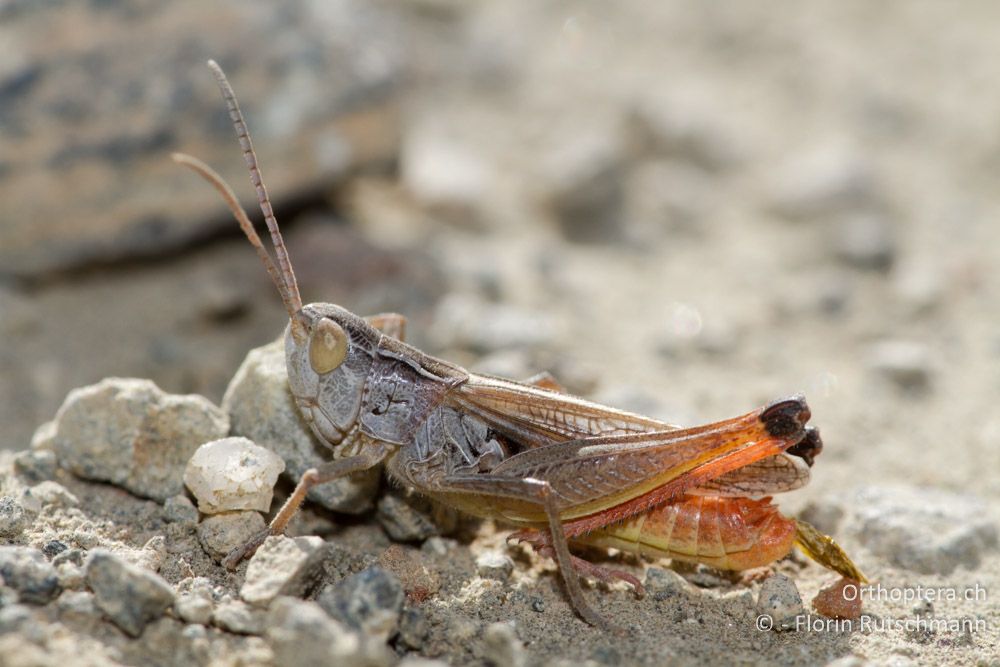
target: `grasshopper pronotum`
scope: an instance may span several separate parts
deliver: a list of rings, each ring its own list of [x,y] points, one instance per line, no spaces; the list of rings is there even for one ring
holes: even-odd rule
[[[591,625],[611,627],[586,601],[577,574],[604,581],[625,580],[641,595],[643,585],[632,575],[598,566],[571,554],[569,544],[608,546],[650,556],[701,562],[723,569],[744,569],[768,564],[788,554],[794,543],[823,565],[853,580],[865,578],[834,541],[804,523],[782,517],[770,502],[769,494],[796,489],[807,483],[812,459],[822,448],[817,429],[805,426],[811,414],[802,396],[781,400],[742,416],[694,428],[683,428],[570,396],[548,375],[522,382],[472,373],[454,364],[430,356],[404,342],[405,317],[392,313],[363,318],[328,302],[302,305],[294,273],[258,168],[253,146],[233,92],[218,64],[210,61],[237,133],[274,249],[275,265],[228,184],[197,158],[178,154],[173,159],[199,173],[221,193],[269,273],[289,314],[285,343],[289,386],[301,413],[319,440],[331,448],[332,460],[305,473],[266,531],[229,555],[224,563],[232,569],[269,535],[282,533],[312,486],[383,463],[389,476],[418,492],[472,515],[496,519],[519,529],[512,537],[555,559],[574,609]]]

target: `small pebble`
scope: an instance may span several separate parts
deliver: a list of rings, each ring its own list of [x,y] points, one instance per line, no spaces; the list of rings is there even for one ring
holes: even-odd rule
[[[941,305],[946,296],[946,285],[940,268],[930,261],[910,263],[894,270],[893,283],[894,293],[910,315],[925,315],[933,311]]]
[[[874,212],[866,211],[854,214],[838,222],[835,252],[841,260],[857,268],[883,271],[892,267],[897,251],[891,226],[884,215]]]
[[[5,584],[17,591],[22,602],[44,604],[60,593],[60,585],[55,569],[39,550],[22,546],[0,546],[0,576]]]
[[[769,208],[779,215],[794,220],[813,220],[820,217],[854,211],[870,206],[874,201],[876,186],[871,167],[856,154],[839,145],[821,146],[812,153],[796,158],[774,172],[774,182],[771,187]]]
[[[240,511],[212,515],[207,517],[198,525],[197,532],[199,540],[206,553],[217,561],[221,561],[230,552],[237,547],[242,545],[266,528],[266,524],[260,513],[253,511]]]
[[[654,600],[667,600],[685,594],[688,589],[688,584],[681,575],[674,571],[651,567],[646,570],[643,584],[646,591]]]
[[[426,540],[421,546],[421,551],[432,556],[442,557],[447,555],[451,549],[455,547],[456,543],[454,539],[446,538],[438,536],[434,536]]]
[[[527,661],[523,643],[517,637],[513,622],[495,622],[485,628],[483,635],[485,647],[485,656],[488,662],[498,667],[523,667]]]
[[[198,510],[190,500],[185,495],[176,495],[166,499],[164,503],[164,517],[168,522],[183,524],[193,524],[197,523],[199,516]]]
[[[875,344],[870,349],[868,363],[869,367],[903,391],[915,393],[925,393],[932,385],[931,351],[921,343],[899,340],[886,340]]]
[[[812,603],[814,609],[825,617],[836,619],[859,619],[862,611],[862,597],[858,589],[861,583],[843,577],[819,591]]]
[[[207,514],[238,510],[266,511],[270,508],[274,486],[279,475],[285,468],[284,462],[273,452],[242,437],[230,437],[206,443],[199,447],[188,463],[184,475],[184,482],[198,500],[198,510]]]
[[[174,602],[173,588],[157,574],[128,563],[117,556],[103,550],[94,550],[90,554],[86,569],[88,584],[95,594],[97,604],[107,617],[130,636],[139,637],[148,623],[160,617]]]
[[[212,622],[218,627],[233,633],[247,635],[258,635],[263,632],[265,616],[264,612],[238,600],[226,600],[217,606],[212,614]]]
[[[397,626],[404,599],[404,594],[402,586],[397,578],[389,572],[379,567],[371,567],[324,589],[317,599],[321,607],[331,616],[351,628],[361,630],[366,634],[382,637],[383,641],[393,634]]]
[[[795,628],[796,618],[804,614],[804,609],[801,596],[794,582],[787,576],[780,574],[773,574],[764,581],[759,592],[756,610],[758,615],[767,615],[773,620],[773,629],[779,630]]]
[[[43,545],[42,551],[48,558],[52,559],[59,554],[67,550],[68,546],[64,543],[58,540],[52,540]]]
[[[278,595],[301,596],[316,584],[323,572],[322,564],[328,553],[327,544],[322,538],[311,536],[292,538],[284,536],[270,536],[251,558],[247,567],[245,580],[240,590],[240,595],[247,603],[266,608]]]
[[[9,539],[18,537],[25,529],[29,524],[29,517],[18,500],[13,497],[8,495],[0,496],[0,537]]]
[[[63,562],[55,565],[60,586],[65,590],[75,590],[81,588],[85,584],[86,572],[82,566],[69,562]]]
[[[196,593],[185,593],[177,596],[174,605],[174,610],[178,617],[188,623],[206,625],[211,621],[213,613],[213,604],[210,598]]]
[[[57,458],[54,452],[42,449],[30,449],[18,453],[14,459],[14,472],[29,481],[35,483],[51,479],[55,476],[57,465]]]
[[[510,577],[514,568],[514,562],[507,554],[500,551],[487,551],[476,557],[476,568],[480,577],[506,582]]]
[[[439,533],[438,528],[428,514],[423,512],[405,499],[389,492],[378,500],[376,517],[382,527],[393,540],[400,542],[420,542]]]

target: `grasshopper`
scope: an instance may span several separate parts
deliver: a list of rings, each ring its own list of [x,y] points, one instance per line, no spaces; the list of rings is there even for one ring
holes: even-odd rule
[[[617,548],[647,556],[700,562],[724,569],[745,569],[768,564],[788,554],[795,543],[821,564],[853,580],[865,579],[839,546],[807,524],[781,516],[770,502],[770,494],[799,488],[808,481],[810,465],[823,446],[817,429],[806,426],[811,414],[803,396],[787,398],[738,417],[693,428],[683,428],[571,396],[547,373],[523,382],[469,372],[459,366],[431,356],[404,342],[406,318],[396,313],[362,317],[330,303],[302,304],[297,283],[237,100],[220,66],[209,61],[234,125],[273,246],[273,261],[230,187],[209,166],[188,155],[174,154],[174,160],[196,171],[219,191],[274,282],[290,318],[284,334],[289,387],[300,412],[317,438],[331,449],[332,460],[304,473],[290,497],[262,533],[228,555],[223,563],[232,570],[270,535],[281,535],[312,487],[383,463],[390,478],[439,502],[478,517],[491,518],[519,529],[511,537],[554,559],[573,608],[588,624],[613,628],[586,600],[578,577],[627,581],[641,597],[644,588],[632,574],[601,567],[570,553],[570,543]]]

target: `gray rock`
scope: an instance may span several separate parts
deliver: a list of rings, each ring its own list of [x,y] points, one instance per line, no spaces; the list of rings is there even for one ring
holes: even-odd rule
[[[497,667],[522,667],[528,662],[523,643],[519,640],[512,622],[495,622],[486,627],[483,633],[486,660]]]
[[[900,340],[886,340],[874,344],[870,349],[868,357],[868,365],[871,370],[877,373],[901,390],[916,393],[926,392],[931,386],[933,371],[931,361],[931,352],[927,346],[916,342]]]
[[[499,551],[488,551],[479,555],[476,559],[476,565],[477,571],[480,577],[492,579],[505,582],[510,578],[514,568],[514,562],[506,553]]]
[[[29,524],[29,518],[23,507],[18,500],[11,496],[0,496],[0,537],[9,539],[14,538],[21,534]]]
[[[391,636],[397,627],[404,600],[404,593],[402,585],[394,575],[379,567],[371,567],[324,589],[317,600],[321,607],[333,618],[343,623],[348,627],[361,630],[366,634],[380,637],[384,640]]]
[[[410,498],[403,498],[393,493],[387,493],[378,500],[376,517],[382,527],[393,540],[401,542],[421,542],[429,537],[440,534],[438,527],[424,507],[420,507],[418,502],[408,502]]]
[[[240,590],[241,597],[250,604],[267,607],[278,595],[301,596],[316,584],[323,572],[322,563],[328,552],[327,544],[322,538],[311,536],[292,538],[284,536],[270,536],[249,561],[244,583]]]
[[[778,630],[795,628],[797,618],[805,613],[801,597],[795,583],[785,575],[779,574],[773,574],[764,581],[759,592],[756,610],[758,615],[768,615],[773,621],[772,629]]]
[[[164,504],[164,516],[166,520],[173,523],[188,524],[193,524],[197,523],[199,516],[198,510],[190,500],[184,495],[178,495],[167,498]]]
[[[286,462],[284,477],[296,484],[304,472],[330,459],[330,449],[316,439],[303,421],[288,389],[283,342],[279,340],[249,353],[230,383],[222,402],[223,408],[229,413],[232,425],[230,434],[245,437],[274,452]],[[352,514],[362,513],[372,508],[380,479],[380,469],[374,469],[320,485],[309,490],[308,498],[329,509]]]
[[[208,516],[198,525],[197,532],[200,543],[206,552],[217,561],[221,561],[230,551],[244,544],[266,528],[266,523],[259,513],[252,511],[230,512]]]
[[[219,604],[215,609],[212,615],[212,622],[218,627],[237,634],[252,635],[259,635],[264,631],[265,612],[238,600],[226,600]]]
[[[161,501],[183,492],[183,468],[200,443],[223,437],[229,429],[228,418],[221,410],[201,396],[166,394],[149,380],[109,378],[97,384],[72,391],[57,413],[54,446],[62,466],[84,479],[110,482],[127,489],[137,495]]]
[[[884,271],[891,267],[895,259],[897,251],[894,235],[890,222],[883,214],[871,211],[864,211],[849,216],[836,222],[835,252],[838,258],[848,264],[858,268]]]
[[[39,550],[21,546],[0,546],[0,576],[5,584],[18,592],[19,598],[22,602],[45,604],[58,595],[61,589],[56,571]]]
[[[131,564],[104,550],[93,550],[87,564],[87,583],[94,592],[97,605],[109,619],[129,635],[135,637],[141,635],[147,624],[161,616],[174,603],[174,593],[170,585],[157,574]]]
[[[327,615],[318,604],[281,596],[270,608],[265,629],[267,639],[274,653],[274,663],[286,667],[311,667],[315,665],[332,664],[350,666],[363,664],[361,638]]]
[[[11,38],[0,96],[5,130],[0,138],[4,167],[0,184],[0,201],[4,201],[4,224],[0,226],[0,268],[14,274],[33,275],[92,262],[155,254],[205,236],[219,225],[219,196],[197,178],[171,164],[168,153],[181,146],[198,146],[199,158],[225,167],[223,174],[231,183],[246,177],[225,112],[203,60],[210,54],[219,54],[247,111],[251,129],[269,168],[268,187],[287,196],[322,186],[353,168],[387,161],[396,153],[398,115],[394,113],[404,66],[401,28],[394,12],[354,0],[321,6],[306,3],[287,8],[265,5],[238,8],[206,15],[198,3],[183,1],[163,7],[156,13],[157,27],[141,40],[109,40],[108,35],[129,35],[144,10],[128,4],[94,5],[78,11],[62,3],[23,3],[3,19],[11,35],[28,35],[34,25],[44,24],[57,33],[72,32],[75,39],[36,53],[27,38]],[[60,182],[60,197],[44,196],[52,182]],[[95,97],[93,90],[120,91]],[[96,65],[80,69],[83,61]]]
[[[30,482],[35,483],[51,479],[55,476],[58,461],[54,452],[41,449],[31,449],[18,453],[14,459],[14,472]]]
[[[945,491],[904,486],[865,487],[856,491],[849,506],[854,516],[845,522],[868,549],[898,566],[921,573],[948,574],[960,566],[976,569],[987,551],[996,549],[998,542],[998,526],[986,503],[973,496],[957,494]]]

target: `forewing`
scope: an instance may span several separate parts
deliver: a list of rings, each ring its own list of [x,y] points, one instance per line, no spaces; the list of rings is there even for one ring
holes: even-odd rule
[[[498,476],[539,479],[549,482],[559,504],[561,517],[570,520],[647,497],[650,503],[663,502],[689,489],[770,456],[779,454],[802,438],[802,431],[785,433],[778,437],[770,434],[757,411],[740,417],[695,428],[574,440],[522,452],[501,463],[489,473]],[[511,520],[534,520],[534,516],[510,516]]]
[[[666,431],[677,428],[661,421],[622,411],[544,388],[488,376],[473,375],[450,394],[448,400],[460,407],[478,414],[495,429],[528,449],[547,446],[555,443],[591,437],[622,436],[630,434]]]

